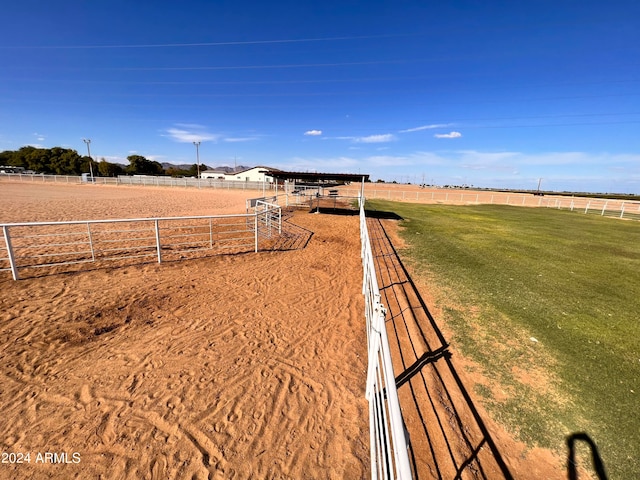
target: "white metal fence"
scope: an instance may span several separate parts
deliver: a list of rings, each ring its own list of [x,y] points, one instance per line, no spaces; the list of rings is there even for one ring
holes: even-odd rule
[[[529,194],[483,191],[464,192],[440,190],[436,191],[414,191],[390,190],[366,190],[367,198],[420,203],[434,203],[468,205],[486,204],[552,208],[568,210],[588,214],[596,214],[609,217],[636,220],[640,220],[640,201],[556,195],[548,195],[540,196]],[[340,189],[340,195],[354,195],[357,191],[349,189]]]
[[[36,184],[49,183],[76,184],[117,185],[156,186],[202,188],[224,189],[231,190],[256,190],[269,191],[275,188],[275,184],[267,181],[229,181],[220,179],[204,178],[177,178],[166,176],[134,176],[102,177],[94,176],[92,182],[90,176],[84,180],[82,176],[51,175],[39,174],[0,174],[0,180],[17,181]]]
[[[178,260],[199,255],[247,251],[258,251],[260,238],[271,238],[275,232],[281,233],[281,207],[261,201],[252,213],[233,215],[145,218],[58,222],[37,222],[0,224],[2,235],[0,239],[0,271],[10,271],[15,281],[20,278],[19,271],[49,267],[61,267],[106,261],[157,259],[159,263],[165,260]]]
[[[255,206],[255,224],[256,246],[256,252],[258,247],[258,237],[271,238],[277,233],[279,236],[282,232],[282,216],[281,209],[272,203],[262,200],[257,200]]]
[[[366,387],[366,397],[369,402],[371,466],[372,479],[407,479],[412,477],[408,455],[404,424],[398,398],[385,322],[385,310],[380,301],[381,297],[378,285],[364,207],[364,197],[360,196],[360,231],[362,248],[361,253],[363,264],[363,293],[365,300],[365,311],[368,346],[368,367]]]

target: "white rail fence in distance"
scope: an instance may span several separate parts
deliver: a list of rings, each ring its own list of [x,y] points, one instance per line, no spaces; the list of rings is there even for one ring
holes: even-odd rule
[[[529,194],[483,191],[479,192],[465,192],[440,190],[416,191],[390,190],[367,190],[367,197],[371,199],[380,199],[420,203],[433,203],[467,205],[478,205],[483,204],[531,207],[540,207],[567,210],[588,214],[595,214],[608,217],[635,220],[640,220],[640,201],[556,195],[548,195],[540,196]],[[349,189],[340,189],[340,195],[353,195],[357,191]]]
[[[94,176],[92,182],[90,177],[62,175],[28,174],[12,174],[0,174],[0,181],[15,181],[38,184],[57,183],[67,184],[104,185],[159,186],[173,187],[202,188],[237,190],[256,190],[269,191],[275,189],[275,184],[267,181],[232,181],[208,178],[177,178],[166,176],[134,176],[102,177]]]

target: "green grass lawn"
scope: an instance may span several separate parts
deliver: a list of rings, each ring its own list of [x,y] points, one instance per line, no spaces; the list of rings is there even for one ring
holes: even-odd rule
[[[367,203],[367,208],[394,212],[403,217],[401,234],[408,245],[399,252],[417,278],[435,287],[437,304],[444,314],[439,320],[452,332],[450,339],[488,380],[475,388],[492,415],[528,444],[551,448],[566,456],[565,437],[571,433],[586,432],[596,443],[611,479],[640,478],[640,222],[626,221],[551,209],[484,205],[469,206],[418,205],[375,200]]]

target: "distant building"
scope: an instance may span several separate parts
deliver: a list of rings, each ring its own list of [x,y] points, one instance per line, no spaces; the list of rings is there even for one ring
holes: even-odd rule
[[[224,180],[228,172],[224,170],[212,169],[208,170],[205,170],[200,173],[201,178],[205,178],[218,179]]]
[[[22,173],[28,173],[26,172],[24,167],[8,166],[0,166],[0,174]],[[29,171],[29,173],[34,173],[30,171]]]
[[[273,182],[273,178],[267,175],[271,172],[277,172],[280,170],[269,167],[261,166],[257,166],[247,169],[234,172],[227,172],[223,170],[206,170],[201,172],[201,178],[206,179],[208,178],[213,179],[218,179],[227,181],[248,182]]]

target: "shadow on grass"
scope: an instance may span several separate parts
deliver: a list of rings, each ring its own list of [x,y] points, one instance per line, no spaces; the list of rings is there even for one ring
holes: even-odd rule
[[[584,442],[588,445],[591,455],[594,470],[599,480],[607,480],[607,477],[603,462],[601,458],[597,447],[594,441],[585,433],[575,433],[567,437],[566,442],[567,440],[568,453],[567,464],[568,480],[577,480],[578,476],[576,458],[576,443],[579,441]]]

